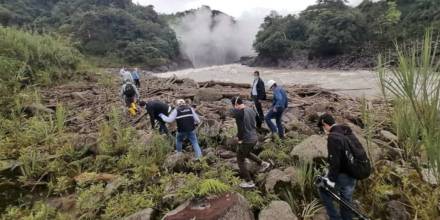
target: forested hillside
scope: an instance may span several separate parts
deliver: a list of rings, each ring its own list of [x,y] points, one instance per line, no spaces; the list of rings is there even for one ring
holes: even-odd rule
[[[166,65],[176,60],[179,54],[177,38],[166,22],[161,19],[151,6],[146,7],[133,4],[131,0],[51,0],[47,1],[31,0],[0,0],[0,23],[4,26],[15,26],[34,31],[49,33],[55,32],[65,37],[70,37],[80,51],[87,55],[97,58],[105,64],[120,64],[125,63],[131,65],[141,64],[146,67],[156,67]]]
[[[364,0],[359,6],[354,8],[347,5],[345,0],[320,0],[314,5],[309,7],[298,15],[279,16],[276,12],[266,17],[255,40],[254,47],[260,58],[269,59],[273,62],[294,57],[299,54],[303,57],[315,58],[330,57],[337,55],[351,54],[366,57],[376,57],[377,53],[392,47],[395,40],[399,42],[407,42],[422,37],[425,29],[429,27],[433,28],[435,33],[440,30],[440,5],[438,0],[383,0],[376,2],[369,0]]]

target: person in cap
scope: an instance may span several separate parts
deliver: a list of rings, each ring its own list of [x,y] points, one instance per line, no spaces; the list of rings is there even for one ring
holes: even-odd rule
[[[237,128],[237,138],[239,146],[237,152],[237,161],[239,168],[240,174],[245,181],[240,184],[240,187],[245,188],[251,188],[256,187],[252,179],[246,166],[245,159],[247,158],[255,162],[261,166],[260,172],[264,172],[270,167],[270,163],[263,161],[254,154],[252,152],[253,148],[257,145],[258,139],[256,128],[256,113],[254,109],[248,107],[244,104],[242,99],[238,97],[231,98],[233,108],[230,113],[234,119],[235,117]]]
[[[198,142],[197,134],[195,133],[196,125],[200,123],[199,117],[193,108],[186,104],[185,100],[179,98],[176,102],[176,109],[172,110],[169,116],[167,116],[164,114],[160,114],[161,119],[167,123],[171,123],[176,121],[177,125],[176,144],[176,151],[181,154],[183,142],[186,138],[190,141],[192,146],[195,153],[195,158],[198,159],[202,157],[202,152]]]
[[[282,118],[284,111],[288,106],[288,99],[286,91],[273,80],[269,80],[267,84],[268,88],[273,91],[273,98],[272,105],[265,117],[265,120],[272,133],[272,135],[278,134],[279,137],[283,139],[284,137],[284,129],[282,125]],[[276,119],[276,126],[273,124],[272,119]]]
[[[261,129],[262,123],[264,120],[264,114],[260,100],[264,100],[266,99],[266,95],[265,86],[263,81],[260,77],[260,75],[259,71],[255,71],[254,74],[254,80],[252,84],[251,95],[253,101],[258,114],[256,125],[258,129]]]
[[[158,100],[153,100],[148,102],[142,101],[140,102],[140,106],[145,108],[149,115],[152,129],[154,129],[156,124],[156,121],[159,125],[159,130],[160,134],[167,134],[169,133],[166,125],[164,121],[159,115],[161,114],[165,115],[169,115],[171,108],[169,105]]]

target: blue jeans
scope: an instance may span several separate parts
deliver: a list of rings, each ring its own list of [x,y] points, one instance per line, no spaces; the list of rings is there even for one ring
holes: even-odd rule
[[[265,119],[266,123],[271,130],[272,133],[277,133],[277,131],[280,138],[284,138],[284,129],[282,125],[282,117],[284,110],[284,108],[280,107],[282,108],[277,108],[276,112],[272,111],[274,110],[272,109],[266,114]],[[275,119],[276,121],[276,127],[271,120],[271,119]]]
[[[325,207],[330,220],[352,220],[352,210],[348,209],[341,205],[340,206],[340,215],[333,204],[333,199],[327,192],[320,188],[319,190],[321,199]],[[346,201],[350,203],[352,202],[352,197],[356,183],[355,179],[345,174],[342,173],[338,175],[335,185],[335,188],[342,198]]]
[[[177,152],[182,152],[182,145],[185,138],[188,138],[192,145],[195,153],[195,157],[198,158],[199,158],[203,155],[202,154],[198,141],[197,137],[194,131],[190,131],[192,132],[177,132],[176,139],[176,148]]]

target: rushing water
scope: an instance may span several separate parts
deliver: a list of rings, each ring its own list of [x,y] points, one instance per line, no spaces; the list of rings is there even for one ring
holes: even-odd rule
[[[213,80],[218,81],[242,83],[251,83],[253,79],[253,71],[259,70],[262,78],[266,81],[272,79],[276,81],[280,84],[299,84],[306,85],[311,84],[318,85],[324,88],[333,90],[338,93],[355,97],[360,97],[365,96],[370,98],[375,97],[380,95],[379,83],[375,73],[367,70],[351,70],[347,71],[339,70],[298,70],[288,69],[266,68],[259,68],[249,67],[238,64],[232,64],[228,65],[214,66],[209,67],[183,70],[158,74],[159,77],[169,77],[175,75],[179,78],[190,78],[199,82]]]

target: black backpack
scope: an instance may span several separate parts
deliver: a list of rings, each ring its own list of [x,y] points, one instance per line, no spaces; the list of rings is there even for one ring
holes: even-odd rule
[[[133,97],[136,93],[134,86],[130,83],[129,83],[127,84],[126,84],[124,92],[124,95],[128,97]]]
[[[341,137],[342,139],[347,141],[346,142],[344,151],[344,155],[348,166],[348,174],[352,177],[358,180],[367,179],[370,175],[372,170],[370,161],[365,150],[362,145],[359,141],[354,134],[345,135],[337,133],[331,133],[337,135]]]

